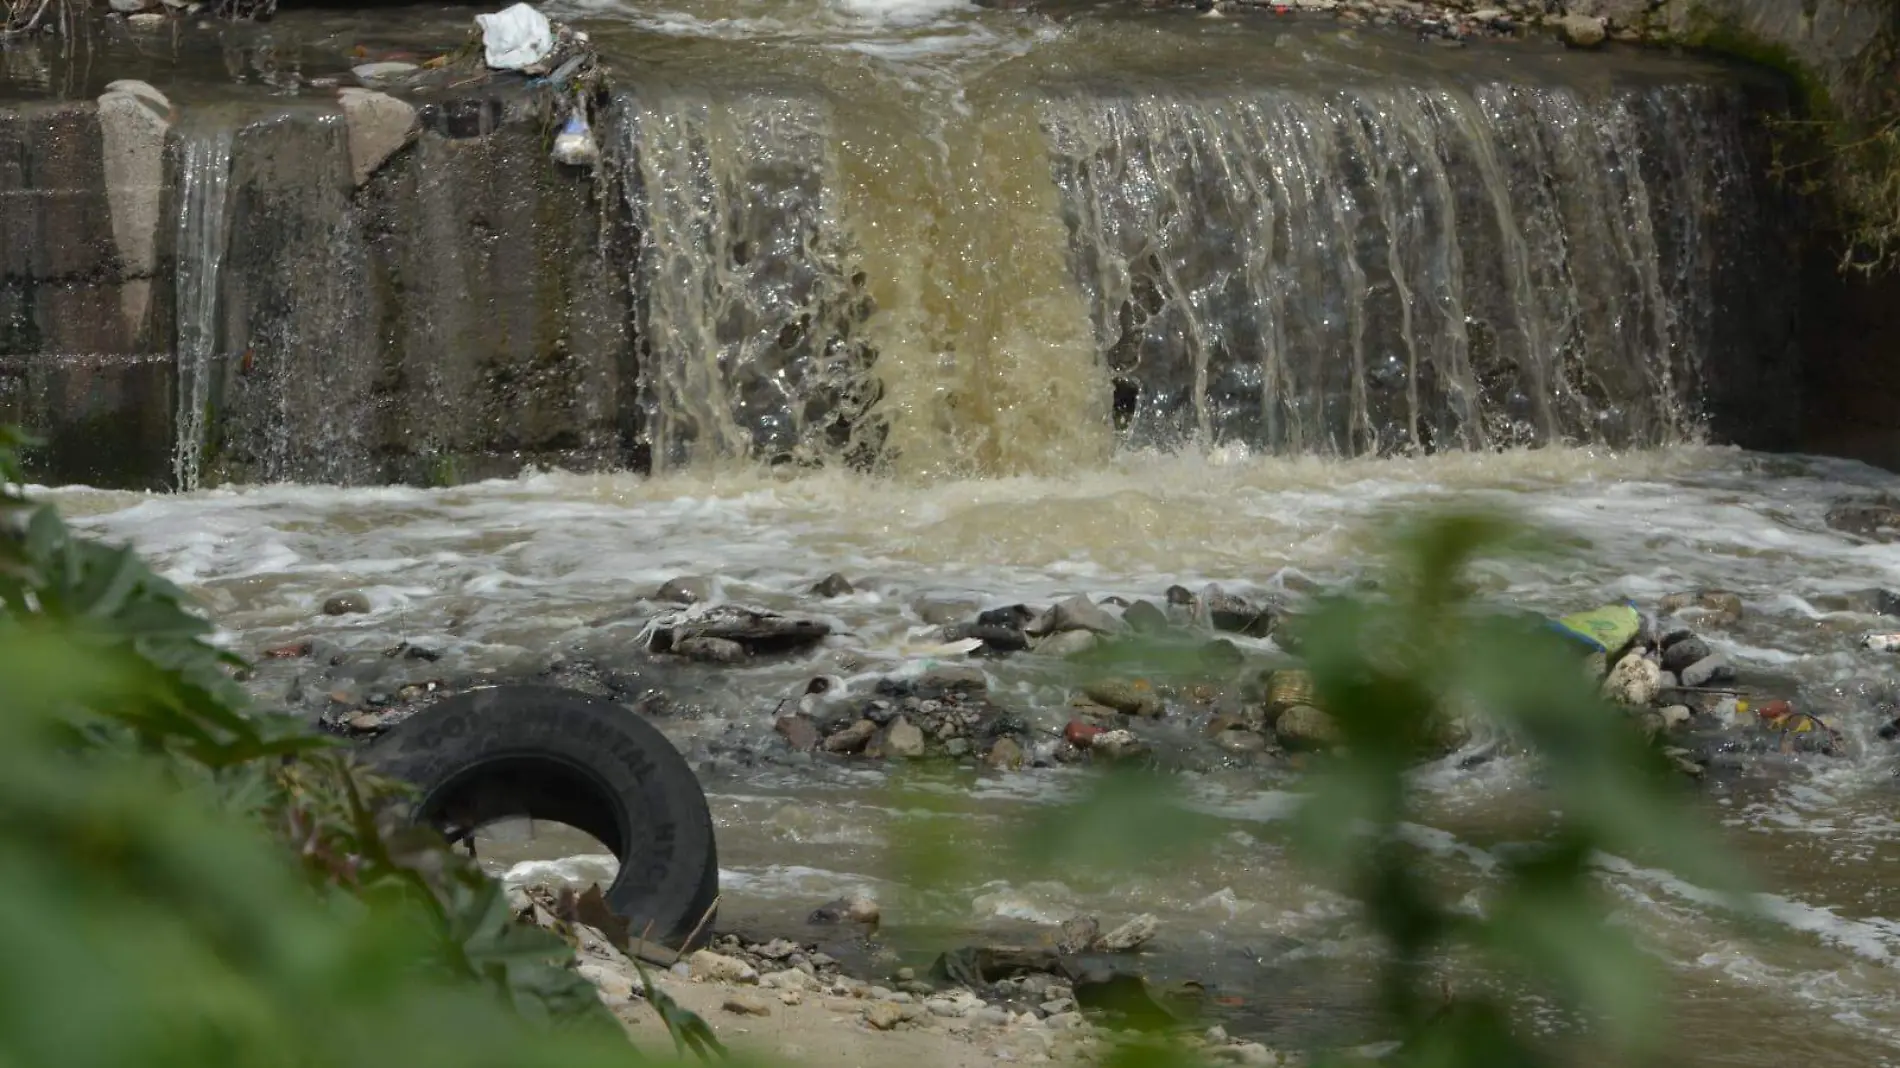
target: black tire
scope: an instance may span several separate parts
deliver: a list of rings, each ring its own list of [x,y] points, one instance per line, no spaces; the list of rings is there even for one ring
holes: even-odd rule
[[[711,931],[710,913],[718,894],[718,867],[711,814],[701,786],[684,758],[658,730],[626,708],[573,692],[537,686],[506,686],[466,692],[434,705],[391,729],[365,748],[365,760],[386,775],[413,783],[419,792],[412,818],[446,832],[471,830],[503,818],[523,816],[567,824],[594,836],[620,860],[620,869],[605,899],[635,935],[678,948],[698,928],[697,944]]]

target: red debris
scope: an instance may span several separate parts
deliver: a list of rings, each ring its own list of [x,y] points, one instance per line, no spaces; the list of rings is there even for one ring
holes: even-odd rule
[[[1104,728],[1075,719],[1070,721],[1064,729],[1063,736],[1068,743],[1082,749],[1090,748],[1095,738],[1104,732]]]

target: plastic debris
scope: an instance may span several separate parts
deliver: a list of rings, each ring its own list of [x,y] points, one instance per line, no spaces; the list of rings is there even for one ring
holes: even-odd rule
[[[1620,605],[1607,605],[1594,610],[1568,615],[1550,623],[1553,628],[1593,650],[1613,655],[1628,647],[1638,634],[1641,624],[1640,614],[1633,605],[1625,603]]]
[[[554,141],[552,157],[556,162],[570,166],[593,167],[600,159],[600,150],[589,125],[584,104],[578,101]]]
[[[528,3],[518,3],[499,12],[477,15],[476,20],[482,32],[486,65],[493,69],[531,71],[553,54],[555,45],[552,27],[548,19]]]

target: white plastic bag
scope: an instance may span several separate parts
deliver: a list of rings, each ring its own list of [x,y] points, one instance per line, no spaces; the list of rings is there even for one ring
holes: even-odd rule
[[[533,67],[547,59],[554,50],[553,31],[548,19],[528,3],[518,3],[498,13],[476,15],[476,20],[482,31],[486,63],[489,68],[521,71]]]
[[[569,166],[592,167],[599,161],[600,151],[587,120],[584,107],[577,104],[554,141],[552,157],[555,161]]]

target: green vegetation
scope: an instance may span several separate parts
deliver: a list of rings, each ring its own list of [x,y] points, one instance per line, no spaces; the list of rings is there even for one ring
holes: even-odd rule
[[[247,711],[233,676],[243,665],[206,642],[209,626],[131,552],[76,537],[51,510],[21,498],[10,433],[0,440],[0,862],[11,906],[0,914],[0,951],[9,963],[0,1004],[0,1062],[83,1066],[330,1065],[599,1066],[639,1061],[556,937],[514,922],[500,888],[432,834],[405,827],[391,803],[399,789],[352,766],[345,752],[293,725]],[[1511,1030],[1496,999],[1441,988],[1433,969],[1451,954],[1478,952],[1587,1012],[1620,1065],[1657,1049],[1657,986],[1634,946],[1606,922],[1588,860],[1596,849],[1654,858],[1711,887],[1738,883],[1690,822],[1622,716],[1600,704],[1571,646],[1466,601],[1466,564],[1503,544],[1509,525],[1480,515],[1423,521],[1403,539],[1386,604],[1335,598],[1305,620],[1301,634],[1321,703],[1338,719],[1349,749],[1314,772],[1295,838],[1312,867],[1356,898],[1389,952],[1377,989],[1390,1036],[1406,1040],[1394,1063],[1410,1066],[1524,1066],[1557,1063]],[[1547,754],[1557,820],[1539,846],[1518,854],[1476,916],[1448,904],[1401,833],[1415,806],[1406,777],[1446,708],[1480,708]],[[1126,865],[1162,849],[1192,849],[1216,828],[1177,803],[1164,779],[1111,774],[1016,845],[1027,870]],[[1131,1043],[1111,1055],[1117,1065],[1184,1064],[1192,1058],[1168,1044]],[[705,1039],[704,1024],[658,999],[676,1041]],[[940,864],[944,855],[922,830],[892,836]]]

